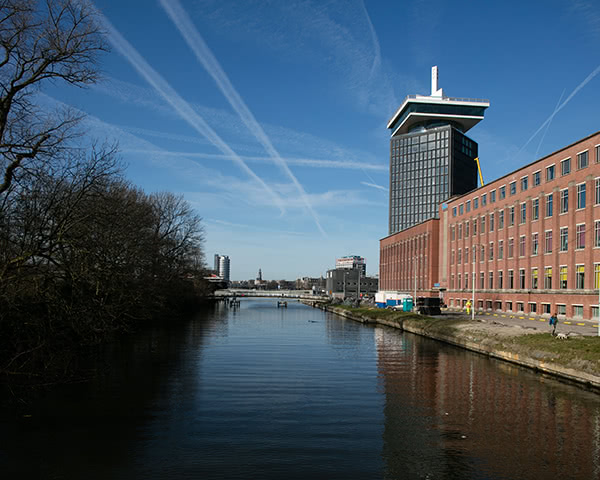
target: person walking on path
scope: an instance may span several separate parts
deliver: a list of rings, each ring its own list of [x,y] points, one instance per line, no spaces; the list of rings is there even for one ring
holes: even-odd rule
[[[556,312],[550,317],[549,321],[549,325],[554,327],[551,333],[554,336],[556,334],[556,330],[558,321],[557,317],[557,313]]]

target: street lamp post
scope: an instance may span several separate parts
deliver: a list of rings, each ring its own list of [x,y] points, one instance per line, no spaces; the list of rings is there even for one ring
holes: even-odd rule
[[[472,277],[472,299],[471,312],[472,320],[474,320],[475,302],[475,275],[476,259],[476,255],[477,245],[472,245],[473,268]]]

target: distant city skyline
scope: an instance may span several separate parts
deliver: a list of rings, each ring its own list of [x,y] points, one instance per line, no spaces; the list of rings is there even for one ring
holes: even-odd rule
[[[270,280],[323,276],[339,257],[358,251],[366,260],[368,276],[378,274],[379,240],[388,234],[389,134],[386,124],[408,94],[430,95],[431,66],[440,67],[439,85],[447,96],[490,99],[485,121],[468,132],[478,144],[484,180],[488,182],[598,130],[597,113],[600,109],[599,76],[600,10],[595,2],[529,2],[479,3],[462,7],[447,1],[420,2],[364,1],[296,1],[280,2],[209,0],[190,1],[162,0],[156,2],[95,0],[112,51],[102,59],[103,81],[86,90],[49,85],[38,97],[47,107],[68,106],[88,115],[83,128],[101,141],[118,141],[128,179],[148,192],[167,190],[184,196],[204,219],[206,264],[215,252],[226,252],[231,260],[231,280],[254,279],[259,267]]]

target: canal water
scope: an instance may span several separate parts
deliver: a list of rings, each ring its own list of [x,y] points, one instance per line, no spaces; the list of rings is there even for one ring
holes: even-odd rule
[[[243,299],[238,310],[219,305],[186,323],[146,331],[111,346],[97,366],[103,373],[88,383],[60,387],[18,413],[6,411],[0,414],[0,470],[3,478],[79,479],[544,479],[600,479],[600,396],[530,371],[387,327],[366,326],[293,302],[279,309],[275,300]]]

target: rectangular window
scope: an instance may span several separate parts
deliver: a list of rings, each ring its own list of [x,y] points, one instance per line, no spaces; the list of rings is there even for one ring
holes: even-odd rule
[[[536,255],[538,254],[538,245],[539,241],[538,237],[538,233],[533,233],[532,236],[532,250],[531,254],[535,256]]]
[[[479,204],[479,200],[480,199],[476,198],[474,199],[473,200],[473,209],[478,209]]]
[[[503,186],[499,188],[499,199],[501,200],[505,198],[506,198],[506,186]]]
[[[584,265],[576,265],[576,289],[584,289],[585,287],[584,282],[585,284],[585,270]]]
[[[600,289],[600,263],[596,263],[595,265],[594,263],[594,289]]]
[[[561,176],[563,176],[569,174],[571,169],[571,160],[572,159],[568,158],[560,162],[561,170]]]
[[[550,194],[546,196],[546,217],[552,217],[553,213],[553,194]]]
[[[594,224],[594,247],[600,247],[600,220],[596,220]]]
[[[526,238],[524,235],[519,237],[519,255],[520,257],[524,257],[525,256]]]
[[[477,221],[476,219],[472,221],[472,224],[473,236],[477,235]]]
[[[455,257],[455,251],[453,250],[451,251],[450,260],[450,264],[453,265],[454,265],[455,261],[454,263]]]
[[[542,303],[541,306],[542,310],[541,313],[544,314],[550,314],[551,312],[551,304],[547,303]]]
[[[554,179],[555,177],[555,165],[551,165],[546,168],[546,181],[550,181]]]
[[[538,287],[538,269],[536,268],[532,268],[531,271],[531,289],[537,289]]]
[[[492,232],[494,231],[494,213],[490,213],[489,218],[489,231]]]
[[[498,213],[498,229],[502,229],[504,226],[504,210],[500,210]]]
[[[513,238],[509,238],[508,241],[508,257],[506,258],[513,258],[514,248],[514,240]]]
[[[556,304],[556,309],[558,314],[561,315],[566,315],[566,305],[562,304]]]
[[[552,230],[548,230],[550,231],[545,231],[545,244],[544,253],[551,253],[552,251]]]
[[[537,312],[537,304],[535,303],[529,303],[528,305],[529,309],[529,313],[533,313],[532,314]]]
[[[517,311],[520,312],[524,312],[524,303],[522,302],[518,302],[516,303],[517,307]]]
[[[560,230],[560,247],[559,251],[564,252],[568,250],[568,227],[561,227]]]
[[[583,305],[573,305],[573,311],[574,317],[583,317]]]
[[[503,248],[504,242],[503,240],[499,240],[498,243],[498,259],[501,260],[503,259]]]
[[[485,281],[484,272],[480,272],[480,289],[484,289],[485,287]]]
[[[480,262],[483,262],[485,258],[485,246],[483,245],[481,245],[480,254]]]
[[[537,220],[539,217],[539,198],[537,198],[532,200],[532,213],[531,211],[532,220]]]
[[[465,252],[464,257],[464,262],[465,264],[469,263],[469,248],[467,247],[465,247],[464,252]],[[459,261],[458,263],[460,263]]]
[[[577,170],[582,169],[587,167],[588,165],[588,151],[586,151],[578,154],[577,155]]]
[[[465,223],[465,237],[466,239],[469,235],[470,229],[470,221],[467,220]]]
[[[465,209],[466,213],[469,213],[471,209],[471,202],[469,199],[467,202],[466,200]]]
[[[509,270],[508,273],[508,289],[514,289],[514,274],[513,270]]]
[[[452,212],[453,217],[456,217],[457,215],[457,207],[453,207]]]
[[[490,203],[495,203],[496,199],[496,190],[492,190],[490,193]]]
[[[584,183],[577,185],[577,209],[580,209],[585,208],[586,202],[586,185],[587,184]]]
[[[498,283],[497,287],[498,289],[502,289],[503,287],[503,271],[498,271]]]
[[[457,263],[462,263],[462,250],[460,249],[458,249],[457,258]]]
[[[453,226],[455,225],[451,226],[451,241],[454,241],[455,239],[455,226]]]
[[[490,271],[488,275],[488,287],[489,289],[493,289],[493,283],[494,275],[492,271]]]
[[[519,288],[521,289],[525,289],[525,269],[520,269],[519,272]]]
[[[464,211],[464,207],[462,203],[460,206],[459,204],[459,215],[463,215]]]
[[[489,252],[489,260],[493,260],[494,254],[494,243],[490,241],[488,250]]]
[[[463,284],[461,282],[462,278],[461,280],[461,275],[460,272],[457,276],[457,288],[460,289],[461,289],[461,285]]]
[[[600,178],[596,178],[595,181],[595,205],[599,205],[600,203]]]
[[[537,186],[540,185],[541,181],[541,172],[539,171],[533,173],[533,186]]]
[[[568,189],[565,189],[560,191],[560,214],[568,212]]]
[[[513,206],[509,207],[509,226],[513,226],[514,225],[515,217],[515,208],[516,207]]]
[[[516,181],[514,181],[510,183],[509,186],[510,195],[515,195],[516,193]]]
[[[580,224],[576,225],[576,249],[584,249],[585,247],[585,224]]]
[[[486,217],[482,216],[480,219],[480,234],[486,233],[485,232]]]
[[[526,223],[526,203],[522,203],[520,206],[520,224],[522,224]]]
[[[567,289],[568,270],[568,266],[560,266],[559,271],[559,288],[562,289]]]
[[[507,311],[512,311],[512,301],[507,301],[505,302],[506,308]]]
[[[544,272],[544,289],[552,289],[552,267],[545,267]]]
[[[487,202],[487,194],[482,194],[481,199],[481,203],[482,207],[486,206]]]
[[[459,240],[462,239],[462,224],[459,224],[458,227],[458,238]]]
[[[528,176],[521,178],[521,191],[526,191],[528,188]]]

